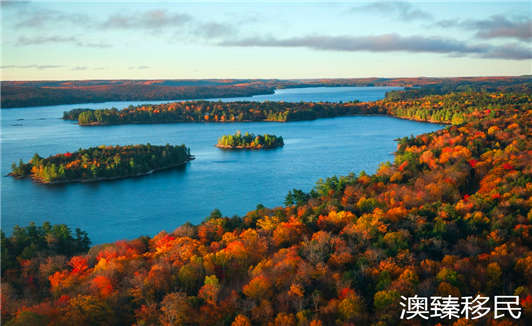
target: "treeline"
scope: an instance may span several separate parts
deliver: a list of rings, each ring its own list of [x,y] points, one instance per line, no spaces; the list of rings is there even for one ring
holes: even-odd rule
[[[65,111],[63,114],[63,119],[66,120],[78,120],[80,114],[86,111],[92,111],[91,109],[87,108],[78,108],[69,111]]]
[[[287,206],[269,209],[260,205],[243,217],[225,217],[217,210],[199,226],[186,224],[171,232],[162,232],[155,236],[97,246],[84,253],[62,260],[20,259],[20,269],[13,273],[3,270],[2,318],[12,325],[46,324],[51,325],[280,325],[286,326],[431,324],[468,325],[472,322],[464,318],[443,319],[434,315],[428,323],[418,317],[410,321],[400,321],[402,297],[454,296],[459,297],[482,295],[490,298],[488,305],[493,308],[494,295],[518,295],[522,316],[518,322],[508,315],[495,320],[493,311],[476,322],[491,325],[526,324],[532,314],[532,143],[531,132],[532,110],[528,102],[470,112],[464,123],[435,132],[401,139],[393,162],[384,163],[373,176],[363,173],[320,180],[310,193],[293,189],[286,198]],[[23,284],[22,293],[13,284]]]
[[[1,108],[84,103],[93,103],[111,101],[148,101],[248,96],[262,94],[271,94],[275,89],[284,88],[317,87],[364,86],[385,86],[418,87],[415,92],[420,92],[417,97],[433,94],[442,94],[454,91],[493,91],[497,90],[525,92],[523,85],[527,85],[530,91],[531,76],[520,77],[467,77],[445,78],[370,78],[324,79],[295,79],[289,80],[269,79],[265,80],[241,79],[172,80],[91,80],[57,81],[2,81],[1,86]]]
[[[383,106],[388,114],[397,117],[422,121],[438,122],[442,123],[459,124],[463,123],[468,120],[471,115],[476,112],[484,111],[492,117],[494,117],[498,114],[512,111],[518,106],[525,105],[530,105],[532,92],[518,93],[506,93],[498,91],[496,92],[462,92],[456,93],[452,92],[444,95],[429,95],[419,98],[406,96],[400,99],[390,98],[375,102],[374,105]],[[409,94],[409,90],[401,94]]]
[[[38,83],[32,83],[26,86],[24,82],[14,83],[2,83],[1,88],[2,92],[1,103],[1,108],[40,106],[83,103],[95,103],[111,101],[143,101],[154,100],[158,101],[167,100],[228,97],[239,97],[273,93],[275,88],[266,84],[248,83],[207,83],[203,85],[183,85],[175,86],[170,83],[169,85],[155,81],[147,81],[135,83],[123,83],[116,81],[112,83],[106,83],[94,85],[83,85],[83,82],[79,82],[74,85],[43,86]]]
[[[271,135],[269,134],[259,135],[251,134],[247,132],[242,135],[240,131],[238,131],[233,135],[225,135],[219,138],[216,146],[220,148],[227,149],[266,149],[280,147],[284,146],[284,142],[282,136]]]
[[[530,103],[532,93],[476,92],[453,92],[442,95],[429,95],[419,98],[407,95],[389,98],[372,102],[322,103],[303,102],[297,103],[275,102],[210,102],[206,101],[186,102],[178,102],[156,105],[131,106],[122,110],[112,109],[93,110],[87,109],[75,109],[64,113],[63,118],[69,120],[78,120],[80,125],[108,125],[134,123],[206,122],[249,121],[275,121],[284,122],[355,115],[360,114],[387,114],[395,117],[416,120],[452,124],[460,124],[466,121],[472,113],[485,110],[496,113],[495,109],[513,110],[513,106]],[[409,90],[400,94],[409,94]]]
[[[393,100],[403,100],[423,97],[429,95],[442,95],[450,93],[471,92],[493,92],[516,93],[528,94],[532,93],[532,78],[525,76],[524,77],[508,78],[503,77],[495,78],[497,77],[474,78],[474,81],[467,78],[460,78],[450,79],[434,83],[428,83],[420,87],[408,87],[404,90],[396,90],[387,92],[386,99]]]
[[[203,122],[231,122],[254,121],[276,121],[280,122],[306,120],[357,114],[369,114],[382,113],[379,107],[370,107],[366,104],[357,102],[341,103],[308,103],[302,102],[298,103],[276,102],[224,102],[193,101],[189,102],[175,102],[166,104],[133,106],[120,110],[115,108],[94,110],[80,109],[65,112],[62,118],[70,120],[78,120],[79,125],[107,125],[141,123]]]
[[[179,166],[192,159],[189,148],[184,145],[176,146],[169,145],[161,146],[154,146],[149,143],[145,145],[111,146],[102,146],[85,149],[80,149],[76,152],[53,155],[44,159],[37,154],[26,164],[21,159],[18,164],[13,163],[10,175],[19,178],[23,178],[29,175],[36,181],[42,183],[59,183],[92,181],[121,178],[140,175],[163,169]]]
[[[84,253],[89,250],[91,242],[86,232],[76,228],[74,234],[67,225],[62,224],[52,225],[47,221],[41,226],[37,226],[33,223],[26,227],[14,226],[11,236],[7,237],[3,231],[0,232],[2,252],[1,259],[1,266],[3,271],[17,272],[21,271],[23,261],[35,258],[43,258],[53,256],[57,256],[70,257],[76,254]],[[23,284],[17,284],[17,290],[21,291]],[[47,280],[44,280],[42,285],[46,287]]]

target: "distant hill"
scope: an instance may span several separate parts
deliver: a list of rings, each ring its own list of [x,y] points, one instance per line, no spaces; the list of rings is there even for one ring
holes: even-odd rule
[[[328,86],[396,86],[409,87],[426,86],[432,88],[431,93],[435,92],[435,88],[445,93],[456,89],[463,90],[470,88],[477,90],[492,90],[497,87],[511,88],[524,83],[532,80],[530,76],[518,77],[478,77],[432,78],[427,77],[411,78],[360,78],[338,79],[292,79],[288,80],[268,79],[210,79],[196,80],[192,79],[174,80],[85,80],[41,81],[2,81],[1,88],[1,107],[6,108],[51,105],[89,103],[94,103],[110,101],[174,100],[208,98],[249,96],[261,94],[271,94],[277,88]]]

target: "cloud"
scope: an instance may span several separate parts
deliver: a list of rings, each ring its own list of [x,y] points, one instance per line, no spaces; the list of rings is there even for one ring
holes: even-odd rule
[[[447,19],[445,20],[441,20],[436,22],[432,24],[427,26],[428,27],[436,26],[438,27],[445,28],[454,27],[458,25],[458,21],[454,19]]]
[[[265,38],[251,38],[233,41],[224,41],[219,45],[230,46],[295,47],[303,47],[321,50],[354,51],[387,52],[391,51],[424,52],[449,53],[455,52],[462,53],[474,53],[482,52],[482,48],[468,46],[458,41],[443,39],[434,37],[430,38],[419,36],[403,37],[396,34],[383,34],[375,36],[313,36],[297,37],[285,39]]]
[[[452,27],[475,32],[475,37],[482,39],[488,39],[505,38],[514,39],[526,42],[532,39],[532,19],[525,17],[516,17],[508,18],[501,15],[495,15],[486,19],[478,20],[440,20],[432,25],[443,28],[448,28]]]
[[[11,1],[7,0],[1,0],[0,3],[1,7],[4,9],[17,8],[26,5],[30,3],[30,1],[15,0]]]
[[[237,30],[233,24],[210,21],[203,21],[188,14],[162,9],[146,10],[142,11],[120,12],[104,16],[100,18],[90,17],[85,14],[77,14],[47,9],[37,10],[31,9],[19,10],[15,16],[17,20],[14,25],[18,30],[31,29],[42,34],[43,29],[62,23],[82,27],[84,31],[94,31],[99,34],[109,31],[118,31],[127,32],[131,30],[162,31],[172,31],[177,37],[191,40],[204,39],[217,39],[236,34]],[[46,36],[33,37],[21,36],[16,44],[21,46],[51,43],[70,43],[82,47],[105,48],[112,46],[103,42],[88,42],[80,41],[81,37],[56,36],[52,37]],[[153,36],[163,36],[162,32]]]
[[[0,69],[36,69],[40,70],[51,69],[61,68],[65,66],[61,65],[42,65],[32,64],[30,65],[8,65],[0,66]]]
[[[195,39],[218,39],[236,34],[237,30],[233,24],[210,21],[202,21],[185,13],[171,12],[161,9],[142,12],[129,13],[127,14],[121,13],[112,15],[108,17],[100,24],[96,27],[105,30],[145,30],[152,31],[162,29],[173,30],[176,37],[191,37]]]
[[[105,29],[156,29],[164,27],[181,26],[191,21],[192,17],[188,14],[174,13],[169,13],[164,10],[150,10],[142,13],[126,14],[119,14],[111,15],[99,26]]]
[[[149,10],[142,12],[118,13],[108,16],[102,20],[95,19],[84,13],[76,13],[57,10],[39,8],[39,9],[30,8],[21,10],[17,14],[18,20],[14,27],[18,28],[39,29],[51,26],[55,26],[61,23],[68,23],[77,26],[82,26],[86,28],[107,30],[114,29],[155,29],[174,26],[182,26],[193,19],[189,14],[175,13],[171,13],[164,10]]]
[[[33,37],[20,36],[16,44],[19,46],[38,45],[50,43],[76,43],[77,39],[73,37],[53,36],[41,36]]]
[[[112,47],[112,45],[107,43],[101,42],[83,42],[79,41],[75,44],[79,46],[79,47],[98,48],[104,49],[102,48],[108,48]]]
[[[351,12],[364,13],[370,11],[381,13],[387,15],[393,14],[401,20],[406,21],[414,20],[419,19],[429,19],[433,16],[428,12],[415,8],[411,3],[402,1],[377,1],[360,6],[352,8]]]
[[[74,67],[70,70],[77,71],[83,71],[88,69],[88,67],[86,66],[76,66]]]
[[[61,12],[57,10],[44,9],[40,8],[37,10],[22,10],[17,14],[20,18],[14,26],[18,28],[41,28],[60,23],[65,23],[65,22],[77,25],[87,25],[91,23],[90,17],[86,14]]]
[[[60,43],[67,44],[72,44],[80,47],[101,48],[108,48],[112,45],[101,42],[96,43],[83,41],[76,37],[72,36],[42,36],[30,37],[22,36],[17,39],[16,46],[23,46],[40,45],[54,43],[56,44]]]
[[[131,66],[127,68],[130,70],[142,70],[152,68],[149,66],[144,65],[141,65],[137,66]]]
[[[231,25],[222,23],[213,22],[204,23],[199,25],[195,30],[195,34],[207,38],[216,38],[231,35],[236,33],[236,29]]]
[[[511,20],[501,15],[495,15],[488,19],[482,20],[465,22],[465,25],[478,30],[477,31],[476,36],[480,38],[488,39],[497,38],[513,38],[525,41],[532,39],[532,19],[523,17]]]
[[[482,55],[482,57],[487,58],[505,59],[518,60],[528,60],[532,59],[532,53],[531,49],[522,46],[518,44],[505,44],[507,45],[497,46],[491,47],[487,52]]]
[[[484,44],[478,45],[471,45],[465,42],[436,37],[414,36],[403,37],[397,34],[384,34],[372,36],[321,36],[317,35],[313,36],[295,37],[283,39],[279,39],[271,37],[262,38],[258,37],[235,40],[228,40],[217,43],[218,45],[225,46],[256,47],[298,47],[319,50],[344,51],[354,52],[358,51],[379,52],[392,52],[397,51],[419,53],[436,53],[447,54],[455,56],[476,55],[481,57],[520,60],[532,57],[531,49],[512,45],[513,46],[498,47]]]

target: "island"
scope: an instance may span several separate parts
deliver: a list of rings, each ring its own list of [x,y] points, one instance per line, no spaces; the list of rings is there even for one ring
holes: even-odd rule
[[[528,82],[530,77],[525,75],[512,77],[469,77],[447,78],[423,77],[419,78],[373,78],[295,79],[286,80],[274,79],[233,79],[129,80],[83,80],[3,81],[0,86],[1,90],[1,109],[7,108],[86,103],[100,103],[110,101],[153,101],[252,96],[262,94],[273,94],[275,89],[314,87],[331,87],[354,86],[364,87],[373,86],[415,87],[426,95],[444,92],[450,89],[454,90],[489,89],[515,89]]]
[[[321,179],[310,190],[294,189],[289,191],[282,206],[266,207],[260,204],[242,216],[224,214],[216,209],[199,224],[184,223],[173,231],[91,246],[86,232],[48,223],[14,227],[11,233],[2,234],[2,286],[6,293],[2,319],[8,325],[102,325],[93,321],[127,320],[131,324],[158,325],[159,321],[180,323],[184,325],[216,325],[219,319],[225,325],[401,325],[402,295],[454,297],[479,293],[493,301],[493,296],[501,293],[513,295],[519,300],[524,322],[532,311],[532,211],[531,140],[532,91],[517,93],[498,90],[494,92],[413,96],[408,92],[397,94],[390,111],[411,119],[450,120],[455,116],[456,123],[436,131],[399,139],[393,160],[384,163],[372,173],[361,172]],[[176,225],[181,224],[182,213],[169,206]],[[498,325],[523,324],[507,315]],[[487,316],[477,324],[497,325]],[[161,217],[147,213],[146,220],[151,221]],[[198,205],[215,207],[208,199]],[[272,195],[269,187],[263,187],[265,195]]]
[[[172,145],[156,146],[149,144],[118,146],[101,146],[82,149],[72,153],[68,152],[43,158],[36,153],[27,164],[20,160],[18,164],[12,163],[12,170],[9,175],[19,179],[29,176],[38,183],[49,184],[80,182],[91,182],[117,179],[147,175],[157,171],[178,167],[195,158],[190,153],[190,149],[183,145]]]
[[[435,123],[459,125],[466,121],[468,115],[480,113],[487,108],[487,104],[493,103],[502,105],[514,100],[510,97],[521,96],[520,103],[528,101],[522,96],[526,91],[513,91],[509,92],[461,91],[454,90],[444,94],[436,94],[424,95],[421,90],[416,89],[411,92],[391,91],[384,99],[370,102],[360,102],[356,101],[339,103],[323,102],[300,102],[296,103],[282,102],[254,102],[250,101],[234,102],[217,102],[201,101],[177,102],[149,105],[130,106],[121,110],[115,108],[94,110],[86,108],[79,108],[64,112],[63,119],[77,121],[80,126],[104,126],[126,124],[191,123],[189,122],[214,123],[239,122],[289,122],[358,115],[388,115],[398,118]],[[412,93],[421,95],[416,97]]]
[[[340,103],[322,102],[302,102],[296,103],[268,101],[264,102],[246,101],[226,102],[200,101],[182,101],[159,104],[147,104],[135,106],[131,105],[126,108],[120,110],[116,108],[98,109],[76,109],[64,112],[63,119],[77,121],[80,126],[100,126],[126,124],[147,124],[193,122],[282,122],[310,120],[360,114],[386,114],[381,106],[370,105],[356,101]]]
[[[257,135],[246,132],[243,136],[239,130],[233,135],[225,135],[219,138],[216,147],[223,149],[228,149],[232,150],[237,149],[250,149],[254,150],[263,149],[270,149],[284,146],[284,142],[282,136],[270,135],[271,134]]]

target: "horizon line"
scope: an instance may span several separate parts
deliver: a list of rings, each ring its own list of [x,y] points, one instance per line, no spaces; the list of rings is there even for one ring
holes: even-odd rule
[[[23,79],[0,80],[0,83],[9,82],[42,82],[65,81],[154,81],[158,80],[165,81],[174,81],[178,80],[182,81],[191,80],[197,81],[204,80],[255,80],[260,81],[277,80],[282,81],[305,80],[311,81],[312,80],[347,80],[362,79],[360,80],[369,79],[446,79],[469,78],[521,78],[532,77],[532,74],[523,74],[519,75],[476,75],[454,76],[438,76],[396,77],[373,76],[365,77],[315,77],[293,78],[233,78],[235,77],[220,78],[141,78],[137,79],[133,78],[113,78],[79,79]]]

